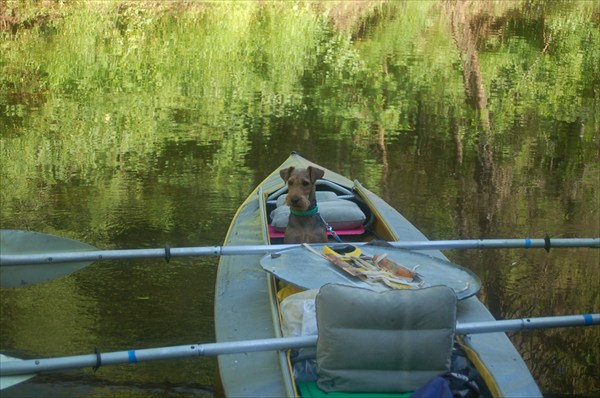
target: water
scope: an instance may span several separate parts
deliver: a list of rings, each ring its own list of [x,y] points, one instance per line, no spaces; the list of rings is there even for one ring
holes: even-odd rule
[[[236,210],[251,190],[294,150],[313,161],[363,183],[403,213],[431,239],[526,237],[600,237],[599,12],[594,2],[547,3],[510,1],[489,3],[422,2],[298,4],[223,3],[208,5],[118,5],[102,2],[82,8],[75,5],[19,6],[2,35],[0,55],[1,219],[1,227],[38,231],[80,240],[103,249],[219,245]],[[0,291],[0,347],[3,353],[24,358],[67,355],[214,341],[213,301],[216,258],[100,262],[69,276],[36,286]],[[497,318],[506,318],[599,312],[600,260],[598,250],[568,249],[547,252],[514,250],[451,252],[450,259],[475,271],[482,280],[481,299]],[[205,358],[71,371],[42,376],[3,392],[3,396],[179,396],[211,394],[216,361]],[[589,328],[517,333],[510,335],[546,395],[599,394],[599,330]],[[33,27],[17,23],[33,15]]]

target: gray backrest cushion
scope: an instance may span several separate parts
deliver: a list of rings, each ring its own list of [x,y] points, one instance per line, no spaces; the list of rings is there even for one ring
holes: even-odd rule
[[[453,290],[444,286],[413,290],[392,290],[380,293],[365,289],[341,285],[331,284],[323,286],[316,298],[317,320],[319,335],[317,346],[317,368],[319,376],[318,387],[325,391],[384,392],[401,392],[415,390],[437,375],[449,371],[455,328],[457,299]]]

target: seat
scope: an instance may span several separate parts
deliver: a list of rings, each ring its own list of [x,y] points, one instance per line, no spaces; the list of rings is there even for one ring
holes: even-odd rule
[[[413,290],[408,289],[377,292],[361,288],[335,284],[322,286],[316,298],[317,323],[319,332],[317,347],[317,359],[318,387],[325,392],[337,391],[382,393],[414,391],[435,376],[449,371],[455,331],[457,298],[453,290],[444,286]]]
[[[319,208],[319,212],[325,221],[340,235],[355,235],[364,233],[363,223],[367,218],[357,204],[348,200],[340,199],[335,193],[326,191],[316,191],[316,198]],[[288,222],[290,213],[289,207],[284,202],[287,194],[278,197],[276,204],[277,207],[270,213],[270,237],[277,237],[284,232]]]

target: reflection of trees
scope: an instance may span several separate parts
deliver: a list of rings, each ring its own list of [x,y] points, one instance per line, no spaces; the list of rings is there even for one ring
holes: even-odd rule
[[[467,103],[474,109],[478,111],[483,130],[488,134],[490,131],[490,126],[487,96],[484,84],[478,52],[478,47],[480,39],[486,36],[490,24],[490,20],[484,17],[480,12],[482,6],[478,6],[480,2],[474,2],[458,0],[445,2],[446,13],[448,13],[452,31],[452,36],[460,52],[463,63],[463,78]]]
[[[598,77],[600,73],[600,32],[597,27],[598,7],[585,2],[458,1],[450,0],[441,2],[351,2],[303,3],[295,10],[284,3],[230,2],[163,12],[164,7],[137,9],[133,3],[114,12],[107,3],[104,14],[92,14],[94,7],[65,7],[66,24],[54,19],[51,30],[30,31],[18,39],[1,43],[6,67],[0,83],[0,122],[3,126],[0,177],[12,185],[0,195],[0,222],[35,229],[69,231],[76,239],[85,236],[104,246],[144,236],[162,241],[164,235],[179,236],[187,242],[220,241],[230,217],[248,192],[293,149],[322,165],[357,179],[381,194],[433,238],[490,237],[557,231],[580,236],[598,234]],[[483,298],[496,316],[535,315],[536,311],[565,311],[570,308],[599,307],[593,289],[599,273],[583,265],[597,260],[584,251],[580,256],[528,252],[526,260],[511,252],[453,253],[484,278]],[[547,370],[531,348],[541,345],[523,338],[524,351],[542,372]],[[563,281],[570,281],[581,294],[569,296]],[[507,266],[513,261],[527,264],[528,269]],[[546,363],[554,348],[546,344]]]
[[[551,22],[542,16],[538,42],[531,48],[522,48],[527,61],[495,54],[495,63],[506,63],[506,69],[494,63],[494,74],[489,74],[489,60],[487,70],[480,53],[483,43],[494,39],[496,26],[525,25],[525,15],[502,12],[492,9],[509,3],[496,2],[446,1],[443,8],[449,17],[452,36],[461,55],[466,103],[475,115],[477,148],[474,172],[477,193],[471,198],[468,191],[469,183],[460,176],[459,188],[462,193],[457,199],[457,219],[468,218],[469,208],[474,209],[470,201],[475,200],[479,218],[478,229],[460,220],[457,225],[462,236],[492,237],[505,234],[500,224],[514,212],[518,212],[518,197],[523,195],[523,188],[513,174],[528,175],[527,185],[554,185],[550,192],[558,192],[555,217],[572,218],[574,212],[571,197],[581,198],[582,190],[576,186],[585,180],[586,172],[599,176],[597,164],[576,161],[581,150],[581,140],[572,139],[574,134],[585,137],[585,123],[576,122],[571,130],[564,125],[559,114],[551,126],[559,126],[561,134],[555,131],[548,140],[538,138],[531,141],[545,145],[550,151],[541,153],[543,175],[529,175],[529,169],[521,161],[540,164],[540,160],[532,159],[526,146],[511,152],[517,162],[510,164],[497,159],[504,134],[519,134],[522,126],[509,124],[506,119],[518,115],[521,121],[537,122],[550,102],[561,114],[569,105],[562,107],[559,98],[568,96],[573,86],[569,77],[581,73],[598,59],[592,50],[589,63],[573,64],[573,70],[562,73],[562,65],[571,61],[574,48],[566,52],[563,45],[569,42],[577,48],[576,40],[568,35],[556,35],[552,28],[564,32],[569,24],[558,18]],[[485,302],[496,317],[524,317],[567,308],[579,308],[566,286],[580,263],[575,258],[535,253],[528,254],[531,269],[526,270],[507,266],[513,261],[508,253],[486,251],[477,256],[484,282]],[[585,348],[585,344],[567,332],[551,331],[546,333],[516,334],[511,337],[523,354],[536,378],[542,382],[543,389],[573,393],[588,390],[583,380],[597,379],[597,375],[586,374],[586,369],[577,364],[576,358]],[[526,231],[545,231],[536,218],[548,219],[550,212],[543,214],[552,199],[526,195]],[[454,130],[460,161],[465,151],[464,126],[458,121]],[[493,104],[489,103],[486,87],[506,83],[505,72],[513,79],[507,90],[494,92]],[[579,28],[583,37],[598,37],[597,32]],[[594,294],[581,292],[582,303],[593,301]],[[563,90],[543,89],[544,85],[560,85],[561,80],[565,86]],[[558,361],[569,371],[556,374]],[[588,208],[585,200],[577,200],[583,208]],[[597,233],[598,225],[587,230]],[[587,224],[586,217],[581,217],[582,225]],[[522,296],[523,290],[529,290],[531,294]],[[576,379],[569,379],[569,374],[577,374]],[[598,279],[596,270],[589,275]],[[562,163],[564,159],[570,159],[568,166]],[[594,215],[597,223],[597,210],[591,210]],[[542,136],[549,134],[542,129]]]
[[[388,153],[386,144],[385,140],[386,136],[385,131],[385,127],[381,123],[378,127],[378,145],[380,150],[380,154],[382,162],[382,193],[387,196],[390,188],[387,182],[389,178],[389,173],[390,169],[389,166]]]
[[[461,236],[495,237],[495,232],[497,210],[500,206],[500,196],[497,191],[500,186],[494,159],[494,155],[487,96],[478,51],[479,43],[481,39],[486,37],[491,21],[480,13],[482,6],[476,6],[473,2],[456,0],[446,2],[444,8],[449,17],[452,36],[460,53],[463,64],[463,78],[466,102],[475,113],[480,130],[478,137],[477,161],[475,165],[474,175],[477,186],[477,199],[479,215],[479,231],[461,231]],[[481,262],[492,265],[485,271],[488,276],[484,279],[484,283],[491,283],[495,285],[485,289],[487,304],[493,314],[497,317],[504,318],[505,297],[498,296],[507,290],[501,284],[504,279],[500,267],[495,265],[501,263],[501,259],[495,252],[487,252],[482,255]],[[458,197],[458,211],[464,218],[467,194]],[[463,153],[462,144],[461,129],[456,129],[455,134],[460,153]]]

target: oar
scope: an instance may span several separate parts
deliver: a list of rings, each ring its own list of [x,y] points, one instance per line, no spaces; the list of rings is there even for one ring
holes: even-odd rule
[[[99,250],[89,245],[69,239],[35,232],[12,230],[0,230],[0,264],[1,280],[0,287],[17,287],[49,280],[73,272],[99,260],[117,260],[147,258],[164,258],[168,261],[173,257],[210,256],[265,254],[301,247],[300,244],[235,246],[218,246],[171,248],[167,246],[163,248],[115,250]],[[420,241],[385,242],[395,248],[410,250],[482,249],[505,248],[564,248],[584,247],[600,248],[600,238],[583,238],[555,239],[546,238],[542,239],[507,239]],[[365,242],[360,242],[353,245],[365,245]],[[17,270],[14,266],[20,266]]]
[[[45,252],[49,253],[56,252],[78,252],[98,250],[90,245],[70,239],[36,232],[13,230],[0,230],[0,287],[5,288],[22,286],[47,281],[76,271],[90,265],[92,261],[85,261],[57,263],[51,265],[31,264],[18,267],[4,267],[3,259],[4,255],[20,255],[27,256],[33,253]]]
[[[24,360],[3,356],[0,365],[0,375],[2,379],[2,389],[17,383],[38,373],[87,367],[99,368],[100,366],[188,357],[209,356],[265,351],[295,349],[315,346],[317,342],[317,336],[299,336],[216,343],[196,344],[122,351],[63,357]],[[585,314],[579,315],[517,319],[509,320],[480,322],[457,324],[456,334],[469,334],[512,331],[527,329],[537,329],[596,325],[600,324],[600,314]],[[15,383],[10,384],[14,377]]]

